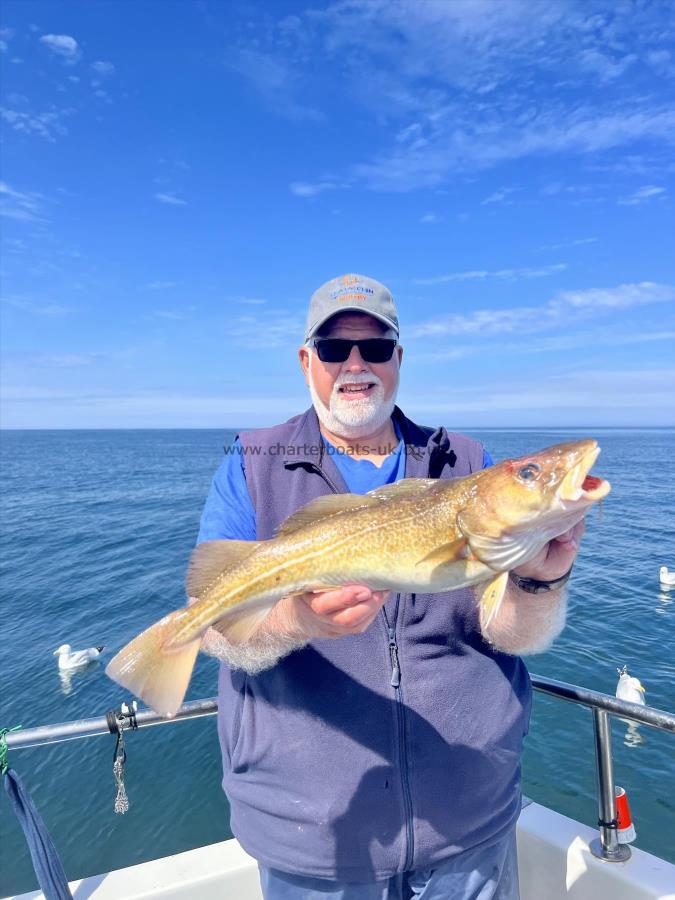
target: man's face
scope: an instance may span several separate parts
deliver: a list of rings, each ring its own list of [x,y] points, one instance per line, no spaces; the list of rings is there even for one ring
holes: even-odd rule
[[[398,386],[402,348],[397,345],[391,360],[384,363],[370,363],[363,360],[357,346],[352,347],[350,355],[343,363],[327,363],[320,360],[315,350],[302,347],[299,352],[300,359],[316,410],[322,423],[332,433],[348,438],[363,437],[377,430],[391,415]],[[384,326],[377,320],[364,313],[343,313],[332,317],[321,332],[321,337],[354,339],[381,338],[384,334]]]

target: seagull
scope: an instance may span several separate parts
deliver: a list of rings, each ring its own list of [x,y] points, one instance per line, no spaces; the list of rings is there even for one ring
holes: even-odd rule
[[[668,587],[675,586],[675,572],[670,572],[666,566],[661,566],[659,570],[659,578],[661,586]]]
[[[619,677],[616,689],[616,697],[621,700],[645,706],[645,689],[638,678],[630,676],[626,664],[622,669],[616,668]],[[624,739],[624,744],[628,747],[636,747],[644,742],[644,738],[639,732],[639,726],[636,722],[623,718],[619,719],[627,725],[627,729]]]
[[[625,664],[622,669],[616,669],[619,677],[616,689],[616,698],[641,705],[645,705],[645,700],[644,695],[646,690],[637,677],[633,677],[628,674],[627,666]]]
[[[88,649],[72,651],[70,644],[64,644],[54,651],[53,655],[58,656],[58,666],[59,670],[71,670],[81,668],[96,660],[104,648],[103,646],[88,648]]]

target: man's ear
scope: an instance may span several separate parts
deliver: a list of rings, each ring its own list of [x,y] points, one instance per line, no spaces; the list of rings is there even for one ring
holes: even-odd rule
[[[309,371],[310,353],[308,349],[304,344],[298,349],[298,355],[301,367],[303,371],[307,385],[309,385]]]
[[[396,352],[398,356],[398,362],[400,368],[400,366],[402,361],[403,353],[403,347],[399,344],[397,344],[396,348]]]

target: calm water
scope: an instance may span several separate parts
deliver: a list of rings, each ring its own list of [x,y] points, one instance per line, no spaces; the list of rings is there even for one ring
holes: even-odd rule
[[[3,432],[2,437],[2,612],[0,725],[33,726],[104,714],[125,699],[98,664],[62,684],[52,652],[61,642],[83,647],[105,643],[107,658],[141,629],[183,602],[182,580],[210,479],[233,432],[201,431]],[[668,593],[659,589],[658,566],[675,567],[673,512],[675,477],[675,431],[597,430],[603,453],[594,471],[612,481],[613,490],[600,515],[592,512],[571,587],[569,625],[551,652],[528,659],[530,671],[614,693],[617,667],[626,664],[646,685],[649,704],[675,711],[673,644],[675,589]],[[131,807],[125,817],[113,814],[112,736],[12,752],[10,764],[23,776],[55,840],[69,878],[93,874],[228,838],[228,808],[221,790],[215,720],[210,718],[147,730],[128,736],[127,786]],[[591,712],[538,695],[524,762],[526,794],[590,825],[596,822]],[[616,780],[628,789],[640,847],[675,861],[672,837],[675,827],[675,742],[671,736],[642,727],[637,742],[624,743],[626,725],[613,724]],[[23,837],[4,796],[0,824],[0,895],[32,889],[35,883]],[[525,453],[573,436],[573,431],[475,431],[497,459]],[[217,663],[201,656],[187,699],[215,695]]]

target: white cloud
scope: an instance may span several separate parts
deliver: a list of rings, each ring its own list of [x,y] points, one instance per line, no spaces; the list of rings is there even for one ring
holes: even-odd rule
[[[568,323],[588,314],[598,314],[604,310],[624,309],[654,303],[675,301],[675,286],[648,282],[629,284],[622,284],[612,288],[562,291],[544,305],[518,307],[503,309],[484,309],[465,314],[455,314],[435,318],[412,327],[408,332],[412,338],[427,337],[464,336],[488,337],[498,334],[523,334],[540,332],[564,323]]]
[[[5,182],[0,182],[0,215],[6,218],[28,222],[44,221],[42,206],[42,199],[41,194],[20,192],[12,188]]]
[[[324,192],[346,187],[346,184],[331,180],[327,180],[314,183],[304,182],[292,182],[289,186],[290,191],[296,196],[305,198],[312,197]]]
[[[185,311],[181,311],[161,309],[154,311],[153,316],[157,318],[177,321],[181,321],[190,318]]]
[[[472,384],[471,389],[452,385],[440,387],[435,395],[428,393],[425,400],[416,395],[407,406],[413,414],[439,413],[451,420],[459,415],[485,425],[505,424],[534,425],[553,423],[560,427],[626,424],[673,424],[671,397],[675,388],[675,368],[606,370],[586,369],[543,375],[536,381],[517,379]]]
[[[67,307],[57,303],[49,303],[37,302],[22,296],[10,296],[2,298],[2,302],[7,305],[24,311],[34,315],[52,317],[57,317],[69,314],[74,311],[72,307]]]
[[[63,120],[75,112],[72,108],[58,110],[54,108],[49,112],[37,113],[0,107],[0,116],[12,129],[25,134],[36,135],[45,139],[52,143],[59,137],[66,135],[68,131]]]
[[[599,289],[591,289],[561,292],[553,304],[581,309],[598,309],[603,308],[620,309],[658,302],[669,302],[675,300],[675,286],[647,282],[641,283],[623,284],[613,288]]]
[[[164,281],[158,280],[146,284],[145,287],[146,289],[155,290],[160,290],[172,288],[176,286],[176,283],[172,281]]]
[[[664,197],[666,193],[666,188],[651,185],[647,185],[637,190],[631,195],[616,201],[621,205],[631,206],[641,204],[656,197]]]
[[[425,214],[420,218],[420,224],[438,224],[443,220],[435,212],[429,212]]]
[[[572,247],[587,245],[598,242],[598,237],[591,237],[589,238],[583,238],[555,244],[543,245],[537,249],[540,251],[566,249]]]
[[[234,324],[228,328],[227,333],[237,346],[253,349],[263,349],[281,347],[288,348],[289,342],[295,336],[299,345],[301,343],[305,317],[283,310],[276,311],[265,311],[264,315],[258,315],[250,314],[239,316]]]
[[[78,43],[71,35],[60,35],[48,34],[40,37],[40,42],[44,44],[55,54],[68,64],[74,64],[79,60],[81,53]]]
[[[517,189],[509,187],[503,187],[485,198],[485,199],[481,201],[481,205],[485,205],[504,202],[508,198],[510,194],[514,193]]]
[[[296,67],[280,56],[264,52],[257,47],[251,46],[242,48],[233,48],[227,55],[226,66],[245,78],[264,99],[274,112],[285,117],[300,121],[323,121],[324,115],[314,107],[302,103],[297,99],[299,76]]]
[[[565,270],[568,266],[563,263],[535,268],[531,267],[495,270],[472,270],[419,279],[413,279],[413,284],[424,285],[435,285],[460,281],[480,281],[492,278],[507,280],[513,280],[545,277]]]
[[[96,61],[90,66],[100,77],[109,77],[115,73],[115,68],[114,64],[108,61]]]
[[[0,30],[0,52],[6,52],[9,46],[9,42],[13,36],[14,32],[12,28],[6,27],[2,27]]]
[[[618,13],[602,2],[590,12],[582,2],[539,0],[372,0],[360,3],[339,1],[295,15],[296,27],[290,29],[271,23],[235,55],[233,67],[245,73],[270,98],[301,106],[300,98],[319,95],[316,76],[322,69],[339,66],[341,87],[374,115],[378,130],[391,124],[391,139],[380,143],[381,149],[354,161],[343,176],[351,183],[358,180],[371,190],[402,191],[438,186],[455,174],[489,169],[509,161],[562,154],[587,155],[644,142],[675,143],[675,108],[668,95],[637,62],[638,55],[662,64],[670,61],[666,47],[673,25],[663,4],[629,4]],[[506,195],[498,190],[488,202],[504,202]],[[366,143],[355,139],[349,145],[355,153]],[[552,90],[532,92],[535,84]]]
[[[647,139],[675,143],[675,108],[616,109],[603,115],[589,106],[569,109],[559,104],[557,108],[552,105],[522,122],[507,117],[497,108],[486,110],[480,120],[468,111],[458,114],[461,118],[432,135],[425,145],[414,149],[397,147],[353,168],[353,174],[373,190],[403,192],[423,187],[434,187],[442,183],[453,173],[488,169],[502,163],[531,157],[564,154],[590,154]]]
[[[187,201],[182,199],[171,193],[158,192],[154,196],[156,200],[164,204],[178,206],[183,206],[187,205]]]

